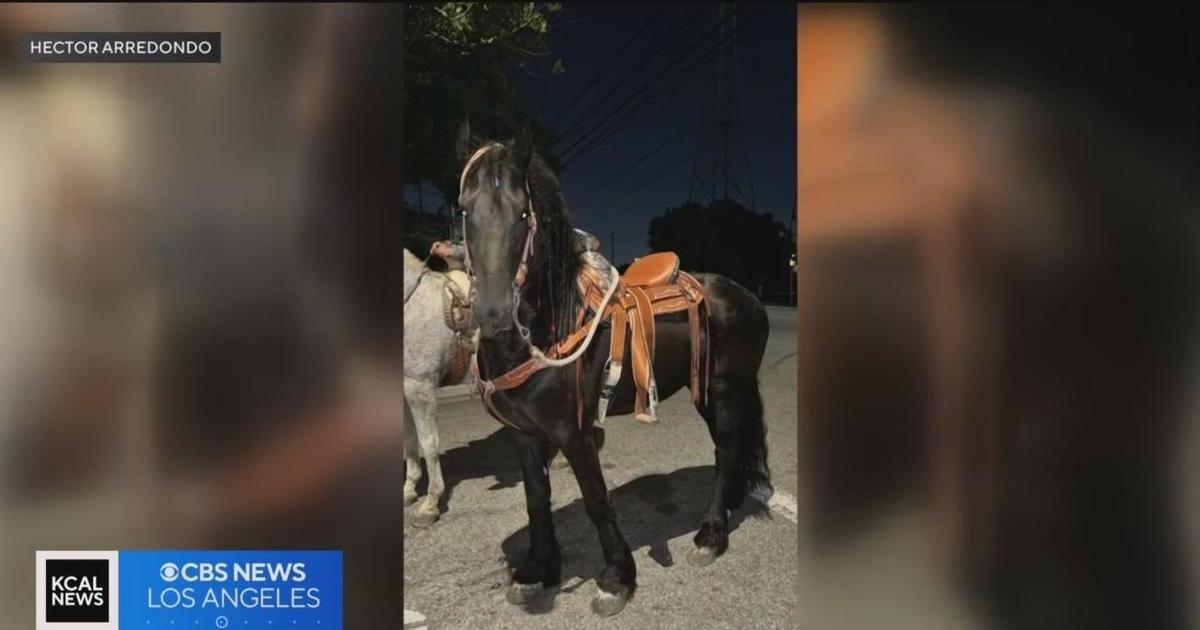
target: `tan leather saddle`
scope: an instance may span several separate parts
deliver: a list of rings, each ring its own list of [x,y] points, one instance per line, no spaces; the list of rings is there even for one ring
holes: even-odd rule
[[[624,366],[626,341],[628,337],[636,393],[634,418],[646,424],[657,422],[658,395],[653,370],[655,347],[655,317],[687,310],[691,345],[691,388],[693,403],[699,403],[701,392],[707,390],[707,360],[705,368],[705,387],[701,390],[701,332],[702,316],[707,340],[707,313],[702,285],[693,276],[679,270],[679,258],[674,252],[658,252],[634,261],[620,279],[618,287],[604,314],[611,322],[611,338],[608,361],[597,414],[597,423],[603,423],[608,405]],[[595,310],[603,293],[599,271],[589,265],[581,274],[581,287],[587,307]],[[583,317],[581,312],[577,326],[581,325]]]

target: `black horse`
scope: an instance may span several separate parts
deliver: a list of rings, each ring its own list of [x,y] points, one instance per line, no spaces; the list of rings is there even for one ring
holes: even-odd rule
[[[475,279],[473,310],[481,331],[477,359],[480,380],[494,379],[531,358],[531,344],[546,350],[573,331],[581,302],[575,283],[581,265],[575,233],[556,176],[532,147],[527,129],[505,143],[482,143],[473,139],[466,121],[458,132],[457,151],[463,167],[459,200],[469,267]],[[596,433],[592,430],[610,343],[611,326],[605,323],[582,355],[582,380],[577,384],[576,365],[543,369],[518,388],[493,393],[494,410],[511,425],[521,459],[529,519],[530,543],[528,558],[515,569],[506,599],[519,605],[560,582],[561,556],[552,521],[547,463],[560,448],[578,479],[587,513],[598,530],[606,565],[591,609],[600,616],[619,613],[637,585],[634,558],[617,525],[599,462]],[[713,354],[707,392],[698,408],[715,443],[716,481],[710,504],[697,532],[689,561],[696,566],[708,565],[728,547],[728,517],[756,487],[770,491],[762,402],[756,379],[769,333],[765,308],[749,291],[722,275],[696,274],[704,288],[709,317],[707,348]],[[687,320],[670,315],[658,318],[653,369],[663,399],[689,385],[691,349]],[[609,409],[612,414],[632,413],[635,393],[630,370],[623,371]],[[577,423],[577,397],[582,397],[583,427]],[[530,257],[525,240],[535,224]],[[520,279],[514,281],[523,262],[528,264]],[[529,330],[528,340],[520,333],[523,326]]]

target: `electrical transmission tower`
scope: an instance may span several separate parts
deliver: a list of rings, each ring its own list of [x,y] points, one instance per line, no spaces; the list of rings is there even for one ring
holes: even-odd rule
[[[714,19],[720,30],[716,36],[723,43],[717,51],[714,64],[707,78],[706,95],[701,101],[701,117],[689,189],[688,200],[712,202],[721,199],[732,199],[757,212],[749,155],[743,151],[739,136],[740,123],[737,105],[737,74],[738,8],[735,3],[723,2],[714,6]]]

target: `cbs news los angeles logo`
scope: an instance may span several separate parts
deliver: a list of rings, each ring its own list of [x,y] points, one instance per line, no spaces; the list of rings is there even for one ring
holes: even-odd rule
[[[61,630],[78,629],[99,630],[116,629],[118,625],[118,579],[118,551],[37,551],[36,556],[36,630]]]

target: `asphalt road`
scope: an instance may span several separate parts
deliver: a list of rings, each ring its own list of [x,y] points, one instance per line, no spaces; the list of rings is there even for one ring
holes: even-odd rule
[[[705,569],[691,567],[685,559],[712,488],[712,443],[685,390],[662,403],[658,425],[642,426],[629,416],[613,417],[606,423],[607,441],[601,457],[619,523],[638,564],[639,589],[626,608],[616,618],[600,619],[588,609],[603,565],[597,535],[582,506],[579,491],[570,470],[551,470],[554,521],[563,554],[563,586],[524,608],[505,602],[509,560],[523,557],[528,538],[520,473],[510,442],[498,423],[484,414],[477,399],[442,401],[439,418],[443,468],[448,488],[447,510],[436,524],[424,530],[405,524],[404,604],[407,630],[450,628],[796,628],[799,583],[795,502],[797,465],[795,309],[769,308],[771,338],[759,376],[768,430],[769,461],[777,494],[750,502],[733,515],[729,551]]]

